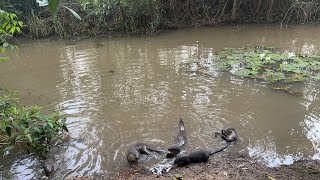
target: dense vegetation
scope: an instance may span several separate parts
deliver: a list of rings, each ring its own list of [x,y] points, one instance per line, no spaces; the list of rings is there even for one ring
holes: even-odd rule
[[[0,98],[0,147],[6,147],[6,150],[9,150],[17,145],[26,147],[30,152],[35,152],[39,153],[45,157],[49,151],[51,146],[53,142],[61,138],[61,132],[67,131],[66,122],[66,118],[58,112],[53,113],[49,115],[45,115],[40,112],[40,108],[38,106],[26,107],[21,107],[17,106],[16,101],[15,95],[9,94],[11,95],[4,96]]]
[[[0,30],[0,49],[2,53],[2,54],[0,57],[0,62],[2,62],[8,60],[8,57],[4,55],[8,47],[9,48],[13,49],[15,46],[10,43],[9,40],[11,37],[17,33],[21,33],[21,29],[19,28],[23,27],[23,25],[22,21],[17,21],[16,18],[17,18],[16,14],[12,13],[9,13],[0,9],[0,25],[1,23]]]
[[[3,5],[2,9],[11,12],[15,13],[25,21],[26,25],[25,29],[34,37],[45,37],[54,34],[66,35],[83,34],[92,34],[94,35],[107,34],[111,32],[124,32],[128,34],[154,34],[164,29],[167,29],[205,25],[210,26],[226,23],[240,23],[244,22],[249,23],[264,23],[277,22],[283,25],[289,25],[293,23],[312,23],[319,22],[320,0],[283,0],[279,1],[271,0],[141,0],[137,1],[125,0],[61,0],[61,4],[71,8],[80,14],[82,21],[77,20],[66,8],[59,8],[58,23],[55,23],[47,7],[41,7],[33,0],[0,0]]]
[[[41,114],[39,106],[25,107],[21,107],[17,105],[17,100],[14,95],[11,94],[0,97],[0,149],[9,150],[17,145],[26,147],[30,151],[34,151],[39,153],[44,156],[46,156],[53,142],[59,139],[64,131],[67,131],[66,122],[66,118],[64,117],[58,112],[47,115]],[[17,21],[17,15],[13,13],[9,13],[0,9],[0,44],[2,55],[0,58],[0,62],[9,60],[5,53],[8,48],[16,48],[11,42],[11,39],[15,34],[20,33],[23,26],[22,21]]]

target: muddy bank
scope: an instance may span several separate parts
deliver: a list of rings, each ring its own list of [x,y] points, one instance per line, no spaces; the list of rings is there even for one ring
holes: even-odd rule
[[[169,173],[161,175],[155,175],[150,172],[146,170],[140,169],[132,169],[125,172],[119,173],[116,179],[137,179],[141,180],[148,179],[220,179],[218,180],[227,179],[246,179],[250,180],[261,179],[271,179],[269,180],[278,179],[320,179],[320,160],[300,160],[291,165],[283,165],[279,167],[271,168],[265,166],[261,164],[254,162],[249,158],[239,154],[235,153],[225,153],[227,154],[222,154],[211,157],[208,163],[202,164],[195,164],[184,167],[171,170]]]

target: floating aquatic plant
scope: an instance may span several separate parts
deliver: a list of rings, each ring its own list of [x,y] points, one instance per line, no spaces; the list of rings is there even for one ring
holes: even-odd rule
[[[211,61],[210,65],[220,69],[221,70],[230,72],[234,75],[242,77],[247,78],[259,79],[267,82],[271,84],[276,83],[289,83],[300,82],[309,79],[320,81],[320,55],[304,55],[296,54],[292,52],[286,53],[278,53],[275,47],[244,47],[242,48],[225,48],[221,50],[216,54],[213,55]],[[196,63],[199,65],[199,70],[208,68],[209,67],[202,64],[205,63],[200,61]]]

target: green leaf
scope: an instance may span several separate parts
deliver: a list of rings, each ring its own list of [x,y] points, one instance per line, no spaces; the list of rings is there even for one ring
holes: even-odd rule
[[[67,9],[79,20],[81,20],[81,18],[79,14],[72,9],[62,5],[63,7]]]
[[[30,143],[34,142],[32,140],[32,138],[30,134],[28,134],[24,136],[26,136],[26,137],[29,141]]]
[[[9,14],[9,15],[11,19],[15,19],[13,18],[17,17],[16,14],[12,13]]]
[[[27,135],[29,133],[29,129],[25,129],[23,133],[25,135]]]
[[[23,136],[24,135],[18,135],[17,137],[16,135],[15,142],[16,142],[20,140]]]
[[[268,54],[268,55],[272,60],[279,61],[283,59],[281,58],[285,58],[279,54]]]
[[[4,22],[1,27],[1,28],[5,29],[5,27],[9,24],[6,22]]]
[[[12,124],[14,128],[18,129],[19,127],[16,121],[13,121]]]
[[[240,76],[243,77],[250,77],[251,75],[255,75],[259,72],[249,70],[247,69],[241,69],[239,70],[235,72],[234,71],[234,75]]]
[[[49,126],[52,128],[54,128],[53,124],[50,122],[48,122]]]
[[[8,57],[0,57],[0,62],[4,62],[8,61]]]
[[[49,10],[52,15],[55,20],[56,18],[58,13],[58,9],[60,2],[60,0],[49,0]]]
[[[10,29],[10,33],[13,35],[16,29],[17,28],[13,27]]]
[[[3,54],[6,50],[7,49],[2,47],[1,50],[1,51]]]
[[[18,22],[18,23],[21,28],[23,26],[23,22],[21,21]]]
[[[17,32],[20,33],[22,32],[20,28],[18,27],[16,27]]]
[[[11,25],[7,25],[5,29],[6,29],[7,32],[11,27]]]
[[[39,129],[41,128],[35,127],[33,128],[36,132],[40,133],[43,132]]]

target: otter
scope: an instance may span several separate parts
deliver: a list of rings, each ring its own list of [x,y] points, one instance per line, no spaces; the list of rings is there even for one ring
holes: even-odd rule
[[[174,161],[174,166],[180,167],[181,166],[185,166],[192,163],[198,163],[207,162],[210,156],[217,153],[222,151],[232,144],[231,143],[237,140],[238,138],[236,131],[234,128],[229,128],[225,129],[222,129],[221,132],[222,133],[216,132],[216,136],[219,135],[220,135],[222,139],[224,139],[227,143],[225,146],[217,150],[212,152],[210,151],[206,151],[202,150],[190,153],[190,154],[178,156],[177,157]]]
[[[207,162],[211,155],[215,154],[222,151],[228,147],[231,143],[229,143],[225,146],[224,147],[212,152],[210,151],[206,151],[202,150],[190,153],[191,154],[183,155],[178,155],[174,161],[174,164],[172,164],[176,167],[179,167],[188,165],[192,163],[200,163]]]
[[[181,148],[177,145],[172,145],[172,146],[168,148],[168,152],[166,156],[168,158],[173,158],[177,156],[181,151]]]
[[[236,130],[233,128],[225,128],[227,129],[223,129],[222,128],[221,133],[217,132],[215,134],[216,137],[219,136],[227,142],[230,142],[228,143],[236,141],[238,138]]]
[[[167,151],[159,150],[152,148],[148,145],[144,143],[137,143],[130,147],[127,153],[127,158],[128,162],[133,163],[139,162],[138,161],[139,159],[142,154],[149,155],[150,155],[151,151],[154,152],[159,153],[163,153]]]
[[[178,135],[176,139],[176,143],[167,149],[168,151],[168,152],[166,156],[168,158],[172,158],[177,156],[181,151],[181,147],[184,145],[185,145],[186,140],[185,131],[185,126],[182,118],[181,117],[179,123],[178,127],[179,125],[179,130]]]
[[[177,138],[177,142],[176,144],[180,147],[182,147],[185,143],[186,138],[185,135],[185,125],[183,120],[180,116],[179,125],[179,132]]]

